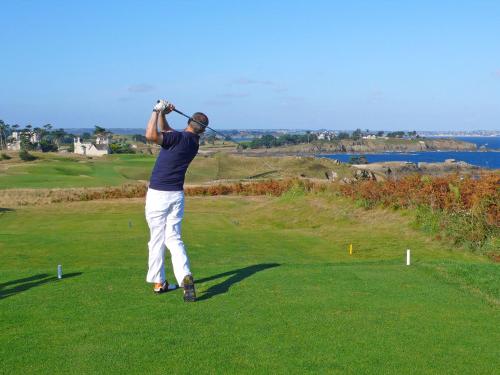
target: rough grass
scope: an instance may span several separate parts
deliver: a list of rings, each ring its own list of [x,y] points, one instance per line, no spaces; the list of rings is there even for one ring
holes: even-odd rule
[[[219,373],[458,374],[492,374],[498,370],[499,268],[483,257],[458,251],[435,241],[408,226],[412,218],[390,210],[365,211],[336,196],[304,195],[299,188],[279,197],[187,197],[184,237],[190,254],[200,299],[196,304],[183,304],[179,290],[155,297],[145,283],[147,230],[142,200],[72,202],[0,212],[0,296],[0,342],[1,374],[96,373],[158,374],[169,373]],[[67,277],[60,281],[54,279],[57,264],[62,264]],[[404,267],[405,248],[412,248],[413,265]],[[354,244],[354,255],[348,255],[348,243]]]

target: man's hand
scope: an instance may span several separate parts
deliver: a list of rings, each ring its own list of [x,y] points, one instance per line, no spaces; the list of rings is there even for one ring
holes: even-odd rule
[[[168,104],[168,102],[162,99],[160,100],[158,100],[153,109],[154,109],[154,111],[160,112],[160,113],[164,111],[166,108]]]
[[[171,112],[175,109],[175,106],[171,103],[167,102],[167,105],[163,113],[167,114]]]
[[[159,112],[163,114],[167,114],[171,112],[175,109],[175,106],[167,101],[163,99],[162,99],[157,102],[158,103],[154,106],[154,110]]]

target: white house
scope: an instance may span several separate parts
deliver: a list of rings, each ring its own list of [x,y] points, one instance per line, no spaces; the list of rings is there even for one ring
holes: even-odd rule
[[[29,137],[29,141],[34,144],[36,144],[41,141],[40,140],[39,134],[38,134],[34,132],[13,131],[10,137],[11,138],[11,142],[7,144],[7,149],[13,151],[19,151],[21,148],[21,137],[26,133]]]
[[[34,144],[40,142],[40,138],[38,133],[33,132],[23,131],[17,132],[19,131],[16,131],[12,132],[11,136],[15,141],[19,141],[21,140],[21,136],[25,134],[29,135],[29,141]]]
[[[82,142],[80,137],[74,138],[74,153],[89,156],[100,156],[105,155],[110,153],[109,142],[109,137],[102,135],[97,135],[96,141],[95,143],[89,142]]]

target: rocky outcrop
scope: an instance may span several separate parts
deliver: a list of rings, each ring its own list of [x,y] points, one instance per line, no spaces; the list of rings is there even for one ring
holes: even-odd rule
[[[393,139],[384,140],[378,139],[373,140],[358,140],[360,141],[344,140],[340,141],[336,144],[325,144],[320,147],[322,152],[340,152],[359,153],[382,152],[407,152],[430,151],[446,150],[467,151],[473,151],[477,149],[476,145],[472,143],[464,142],[451,139],[433,139],[415,140]]]
[[[417,163],[405,162],[389,162],[353,165],[355,178],[360,179],[356,176],[362,176],[361,171],[370,171],[373,175],[373,179],[380,180],[403,177],[403,176],[416,173],[430,175],[440,175],[450,173],[467,173],[478,172],[481,168],[461,161],[456,161],[453,159],[449,159],[444,162],[432,163],[421,162]]]

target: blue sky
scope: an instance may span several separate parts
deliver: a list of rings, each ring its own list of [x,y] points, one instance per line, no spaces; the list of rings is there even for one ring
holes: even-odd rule
[[[1,2],[0,119],[12,124],[39,126],[49,122],[58,127],[144,127],[153,103],[158,98],[167,98],[185,112],[204,111],[215,128],[388,129],[427,130],[500,129],[500,1],[272,1],[99,1],[16,1]],[[185,122],[183,118],[172,114],[173,127],[181,128]]]

